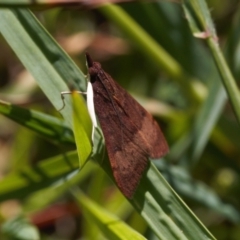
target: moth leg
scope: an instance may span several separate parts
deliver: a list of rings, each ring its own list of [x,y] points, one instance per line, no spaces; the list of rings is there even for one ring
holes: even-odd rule
[[[72,94],[72,91],[64,91],[60,93],[61,95],[62,102],[63,104],[61,108],[57,110],[60,111],[63,109],[64,109],[65,105],[65,101],[63,100],[65,100],[64,95],[71,94]],[[87,93],[88,92],[76,91],[78,93],[86,95]]]

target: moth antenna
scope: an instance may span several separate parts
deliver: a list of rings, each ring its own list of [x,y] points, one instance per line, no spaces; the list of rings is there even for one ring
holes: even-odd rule
[[[89,54],[87,52],[85,53],[86,57],[87,67],[89,68],[93,66],[93,61]]]

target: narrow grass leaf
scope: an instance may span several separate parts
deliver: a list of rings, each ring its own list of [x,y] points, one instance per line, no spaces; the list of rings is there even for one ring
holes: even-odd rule
[[[215,239],[209,231],[204,226],[200,221],[181,199],[170,186],[152,163],[151,163],[146,173],[142,178],[133,198],[130,202],[142,216],[159,239],[207,239]],[[105,158],[101,164],[103,165],[105,170],[114,182],[114,180],[109,162]]]
[[[238,87],[232,73],[229,68],[225,59],[219,46],[218,39],[215,28],[213,22],[211,18],[210,12],[205,1],[203,0],[186,0],[182,3],[187,7],[191,6],[197,18],[201,24],[201,28],[205,34],[205,38],[211,51],[213,57],[217,68],[221,77],[222,82],[225,88],[234,111],[238,122],[240,125],[240,96],[239,92]],[[189,15],[192,11],[188,11]],[[189,3],[189,5],[186,4]]]
[[[187,206],[180,198],[170,186],[162,176],[153,164],[151,164],[149,169],[141,182],[144,187],[139,187],[136,193],[132,202],[137,210],[145,217],[145,219],[152,228],[157,236],[161,239],[161,238],[172,239],[207,239],[215,239],[211,234],[204,226]]]
[[[201,102],[202,99],[205,92],[205,87],[198,80],[193,78],[182,68],[180,64],[165,51],[145,30],[129,15],[120,7],[111,3],[107,3],[102,6],[99,9],[104,15],[113,21],[116,25],[120,27],[136,46],[147,56],[154,60],[154,63],[162,67],[172,78],[172,80],[178,82],[179,86],[185,94],[190,100],[191,103],[196,102]]]
[[[11,119],[17,123],[32,130],[37,133],[38,133],[43,137],[55,143],[74,144],[74,139],[72,131],[64,121],[55,117],[39,112],[34,110],[30,110],[23,108],[17,106],[10,103],[6,102],[0,100],[0,113]]]
[[[106,210],[90,199],[80,191],[71,191],[74,196],[77,202],[80,206],[86,218],[88,218],[90,222],[96,224],[105,236],[107,239],[116,240],[125,240],[134,239],[138,240],[145,239],[144,237],[137,232],[131,228],[117,217],[110,213]]]
[[[191,154],[188,159],[191,159],[191,166],[195,166],[201,155],[209,139],[211,133],[217,122],[219,118],[223,108],[226,101],[226,93],[221,83],[217,77],[212,81],[210,88],[208,96],[206,100],[202,105],[197,115],[196,116],[193,128],[193,131],[191,131],[192,145],[191,143],[190,150]]]
[[[33,167],[26,166],[26,167],[21,169],[21,171],[14,173],[10,174],[0,181],[0,201],[4,201],[10,199],[22,199],[27,197],[31,193],[49,186],[49,185],[63,177],[79,168],[79,164],[77,152],[73,152],[67,153],[41,161]]]
[[[89,161],[87,165],[81,171],[77,170],[69,174],[65,177],[58,180],[51,185],[46,188],[33,193],[26,200],[23,205],[23,209],[25,213],[28,213],[38,211],[48,206],[59,198],[67,192],[74,186],[78,185],[78,186],[91,174],[99,168],[97,165],[90,161]],[[45,196],[44,198],[41,196]]]
[[[239,82],[240,74],[240,57],[239,59],[240,53],[239,41],[240,39],[240,34],[239,30],[240,26],[240,8],[236,8],[237,12],[235,13],[234,18],[230,27],[229,34],[227,35],[227,39],[226,44],[224,50],[225,55],[229,65],[234,75],[235,79]]]
[[[73,125],[75,140],[76,142],[80,166],[79,164],[80,169],[83,167],[86,162],[87,161],[92,149],[91,137],[92,127],[91,120],[85,103],[83,99],[79,94],[79,93],[75,91],[74,90],[72,94],[73,108]]]
[[[173,166],[164,161],[159,161],[155,164],[163,175],[171,184],[171,185],[177,192],[179,194],[185,198],[190,199],[218,213],[227,218],[231,221],[236,223],[240,221],[240,212],[233,206],[227,203],[223,202],[219,196],[218,196],[214,190],[209,187],[204,183],[200,181],[193,179],[187,171],[183,167],[179,166]],[[193,192],[194,190],[194,194],[192,194]]]
[[[78,82],[82,76],[81,83],[86,86],[85,79],[82,74],[53,40],[44,29],[35,17],[27,10],[12,10],[2,9],[0,12],[0,31],[26,67],[34,76],[43,90],[55,107],[59,109],[61,104],[60,95],[60,91],[66,91],[67,87],[65,83],[66,79],[71,79],[73,83]],[[212,235],[208,232],[165,181],[156,169],[151,165],[146,175],[143,179],[132,201],[132,203],[148,223],[158,237],[164,239],[207,239],[205,238],[214,239]],[[55,159],[44,161],[34,168],[28,168],[19,174],[5,179],[0,186],[0,200],[10,198],[23,197],[27,194],[47,186],[54,181],[79,167],[73,155],[65,158],[61,156]],[[189,78],[175,62],[168,72],[182,82]],[[189,89],[189,92],[192,98],[197,100],[201,99],[197,91],[194,87],[183,84],[185,89]],[[67,107],[62,111],[65,118],[71,127],[71,104],[67,104]],[[158,58],[161,51],[154,53],[156,49],[151,47],[151,42],[148,42],[152,53],[159,62],[163,60]],[[98,141],[94,148],[94,152],[100,152],[102,143],[95,137]],[[103,161],[104,170],[109,168],[105,165],[107,161]],[[107,170],[108,174],[112,176],[112,170]],[[115,9],[111,9],[111,14],[116,13]],[[136,39],[140,40],[140,34]],[[172,62],[172,58],[168,61]],[[132,28],[127,29],[132,31]]]
[[[172,148],[168,158],[175,162],[176,160],[184,162],[188,158],[187,167],[193,168],[196,164],[200,158],[209,140],[209,138],[219,118],[223,108],[226,101],[226,93],[217,75],[215,76],[210,84],[209,94],[206,99],[202,104],[194,118],[194,121],[191,128],[185,134],[182,138],[178,140]]]
[[[67,83],[76,89],[80,88],[85,91],[86,87],[86,82],[83,74],[66,53],[65,53],[44,28],[34,15],[28,9],[0,9],[0,31],[3,36],[26,68],[33,76],[39,85],[56,109],[60,109],[62,107],[62,103],[60,93],[68,90]],[[72,122],[71,115],[72,112],[71,107],[70,100],[66,98],[66,107],[61,112],[69,126],[71,127]]]

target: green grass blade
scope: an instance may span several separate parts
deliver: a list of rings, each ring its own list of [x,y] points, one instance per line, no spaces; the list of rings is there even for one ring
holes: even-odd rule
[[[92,131],[92,126],[90,117],[85,103],[82,97],[80,97],[78,92],[74,91],[72,94],[73,106],[73,125],[75,140],[76,142],[79,159],[79,165],[80,169],[82,168],[88,159],[92,149],[92,141],[91,137]]]
[[[202,235],[209,235],[206,229],[202,226],[191,212],[177,196],[160,176],[156,169],[151,166],[147,174],[142,181],[133,199],[133,203],[136,208],[142,215],[149,224],[149,225],[159,237],[168,236],[168,239],[181,236],[181,240],[186,238],[179,229],[184,229],[184,234],[191,238],[192,229],[197,236],[201,239]],[[47,186],[56,179],[56,176],[62,176],[79,167],[75,152],[64,158],[60,157],[41,162],[39,165],[32,169],[31,168],[27,168],[19,173],[6,178],[1,182],[0,191],[1,195],[0,200],[5,200],[12,197],[25,197],[27,190],[27,194]],[[50,167],[58,165],[57,169]],[[163,199],[156,203],[156,199]],[[109,174],[112,174],[111,169]]]
[[[201,23],[202,33],[206,39],[219,72],[221,77],[222,82],[225,88],[234,111],[239,124],[240,124],[240,96],[238,88],[235,80],[229,68],[225,59],[219,46],[218,39],[213,22],[211,18],[209,10],[204,0],[189,0],[183,2],[184,8],[186,9],[190,6],[186,4],[188,3],[190,4],[200,23]],[[190,21],[193,21],[194,17],[189,17],[191,18],[186,18]],[[188,11],[188,14],[191,14],[191,11]],[[194,24],[190,23],[191,27]]]
[[[163,68],[179,85],[192,103],[193,100],[197,102],[201,101],[205,92],[205,88],[202,83],[197,80],[192,78],[156,41],[139,25],[119,6],[108,3],[100,7],[99,10],[106,16],[110,19],[126,33],[126,34],[139,49],[140,51],[144,51],[144,54],[148,56],[153,59],[155,63]]]
[[[37,133],[38,133],[43,137],[58,144],[61,143],[70,144],[74,144],[74,139],[73,134],[71,130],[64,121],[46,114],[37,111],[25,109],[9,103],[0,100],[0,113],[11,119],[17,123],[32,130]]]
[[[85,87],[85,80],[82,74],[76,75],[75,66],[46,32],[32,14],[26,10],[0,10],[0,30],[20,59],[26,67],[34,76],[43,90],[49,98],[56,108],[60,108],[62,104],[60,97],[60,92],[66,90],[65,80],[70,78],[74,84],[78,81],[81,75]],[[132,203],[148,223],[150,228],[154,230],[155,234],[160,238],[167,239],[190,239],[206,239],[206,235],[209,239],[214,239],[211,234],[207,231],[192,213],[164,180],[156,169],[151,165],[146,175],[143,179],[133,199]],[[71,159],[61,157],[43,162],[34,168],[27,168],[25,172],[21,172],[13,177],[10,176],[3,181],[0,187],[1,199],[6,199],[10,197],[23,196],[35,190],[43,188],[62,176],[78,168],[78,164],[73,156],[69,156]],[[63,114],[71,126],[71,120],[70,118],[71,110],[68,103]],[[95,136],[94,153],[101,151],[102,144]],[[103,161],[103,166],[111,177],[112,171],[106,165],[109,161]],[[177,65],[177,73],[182,74],[182,70]],[[17,191],[13,194],[14,187]]]
[[[86,81],[82,72],[78,69],[74,63],[46,31],[32,13],[26,9],[16,9],[16,10],[0,9],[0,31],[3,36],[21,61],[26,68],[33,76],[46,95],[50,100],[57,110],[62,107],[62,103],[60,95],[61,92],[68,90],[67,82],[76,89],[80,88],[85,91]],[[61,112],[70,127],[72,123],[71,114],[72,113],[70,101],[66,98],[66,107]]]
[[[167,156],[173,161],[175,161],[180,155],[183,162],[187,155],[188,163],[188,167],[193,168],[196,164],[200,158],[209,140],[210,135],[212,132],[219,118],[223,108],[226,101],[226,94],[224,89],[222,85],[217,76],[215,76],[211,83],[208,96],[199,109],[194,119],[192,126],[186,134],[178,141],[172,147],[170,154]]]
[[[27,197],[31,193],[43,188],[47,187],[54,182],[64,176],[79,168],[79,164],[78,157],[76,152],[69,153],[43,160],[34,167],[25,167],[21,169],[21,171],[15,173],[11,173],[2,180],[0,186],[0,202],[8,199],[15,199],[15,198],[19,199]]]
[[[224,105],[226,101],[226,93],[221,83],[218,78],[215,78],[210,87],[208,96],[206,100],[202,105],[197,115],[196,116],[194,124],[193,129],[190,134],[192,141],[190,148],[191,155],[190,156],[192,166],[195,166],[201,155],[207,143],[211,133],[218,120],[223,109]]]
[[[35,192],[28,197],[24,203],[23,208],[25,213],[35,212],[45,208],[61,197],[67,192],[74,186],[78,185],[84,181],[92,173],[97,170],[98,170],[97,165],[93,163],[90,161],[84,168],[81,172],[77,171],[73,173],[71,173],[67,176],[60,180],[62,184],[60,184],[59,180],[50,186],[47,187],[36,192]],[[46,196],[43,199],[42,196]]]
[[[166,181],[161,175],[155,167],[151,164],[146,176],[143,180],[145,185],[146,185],[144,193],[139,189],[136,194],[133,200],[133,203],[138,210],[142,215],[146,215],[145,218],[149,224],[155,232],[160,238],[167,237],[166,239],[174,239],[178,238],[183,239],[215,239],[211,234],[184,203],[173,190]],[[141,204],[143,196],[145,199],[144,204]]]
[[[83,194],[81,191],[75,191],[77,190],[73,191],[72,192],[77,202],[80,206],[85,216],[91,223],[95,223],[99,228],[105,236],[107,239],[116,240],[121,240],[119,239],[125,240],[134,239],[138,240],[142,239],[146,239],[134,230],[129,227],[126,223],[122,222],[119,218],[108,212],[96,203]]]
[[[149,226],[160,239],[207,239],[216,239],[211,234],[184,203],[162,176],[153,164],[151,163],[148,170],[141,180],[136,192],[130,201],[138,212],[139,212],[148,224]],[[104,165],[104,169],[113,180],[112,172],[108,161],[104,160],[102,164]]]
[[[179,166],[173,166],[164,161],[157,161],[156,165],[163,175],[171,184],[180,196],[184,197],[184,199],[189,199],[194,201],[218,213],[227,218],[231,221],[236,223],[240,221],[240,212],[233,206],[227,203],[223,202],[219,196],[217,195],[215,191],[202,182],[197,180],[193,179],[187,171],[183,167]],[[194,190],[194,195],[193,193]]]
[[[225,91],[222,86],[217,77],[212,82],[210,87],[208,96],[206,100],[202,104],[198,112],[194,118],[194,121],[191,128],[172,146],[171,151],[168,155],[168,158],[172,161],[180,161],[180,156],[185,165],[186,161],[185,163],[186,156],[188,160],[187,165],[190,168],[195,166],[197,162],[200,158],[209,140],[209,138],[219,118],[226,100],[226,95]]]

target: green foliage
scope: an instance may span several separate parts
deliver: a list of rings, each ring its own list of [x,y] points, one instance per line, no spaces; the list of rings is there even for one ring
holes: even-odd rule
[[[6,79],[0,94],[0,113],[9,119],[0,117],[0,141],[5,148],[1,148],[0,171],[2,178],[0,185],[0,193],[1,211],[1,239],[37,239],[104,239],[151,239],[214,239],[213,234],[219,239],[240,239],[237,229],[240,219],[238,189],[240,185],[238,176],[240,172],[238,161],[240,143],[239,138],[239,93],[236,80],[240,73],[238,51],[240,13],[234,2],[226,1],[224,9],[217,8],[219,4],[209,0],[209,8],[203,0],[188,0],[178,4],[170,2],[130,2],[120,5],[107,4],[86,10],[85,0],[82,9],[67,8],[63,6],[42,11],[46,7],[51,7],[48,1],[0,1],[0,26],[1,38],[0,46],[7,49],[0,57],[0,79]],[[166,158],[158,161],[151,161],[149,168],[143,177],[133,198],[127,201],[116,188],[104,147],[104,141],[100,129],[96,129],[93,144],[91,137],[91,122],[83,99],[75,92],[70,96],[65,96],[65,107],[59,112],[62,106],[61,93],[69,88],[79,91],[86,91],[86,72],[84,54],[86,48],[121,85],[134,94],[143,105],[158,118],[170,146],[170,151]],[[31,74],[37,84],[33,85],[23,73],[25,69]],[[214,25],[211,15],[216,19],[227,18],[228,28],[220,21]],[[224,108],[228,98],[231,108]],[[45,229],[55,226],[51,234]],[[8,79],[4,74],[4,70],[10,72]],[[17,63],[22,65],[16,74]],[[227,9],[235,9],[230,16]],[[31,10],[19,7],[33,7]],[[217,35],[216,25],[221,34]],[[218,9],[211,13],[208,9]],[[50,102],[43,101],[46,97]]]
[[[92,150],[92,145],[91,147],[92,141],[91,136],[92,126],[90,116],[89,116],[87,108],[84,101],[82,97],[80,97],[78,92],[74,92],[72,93],[73,105],[73,124],[75,139],[77,147],[79,160],[79,168],[81,169],[90,155]]]
[[[19,218],[13,219],[12,219],[4,224],[2,227],[3,237],[8,239],[25,240],[39,240],[40,238],[40,237],[36,228],[29,223],[25,218],[17,217]]]

